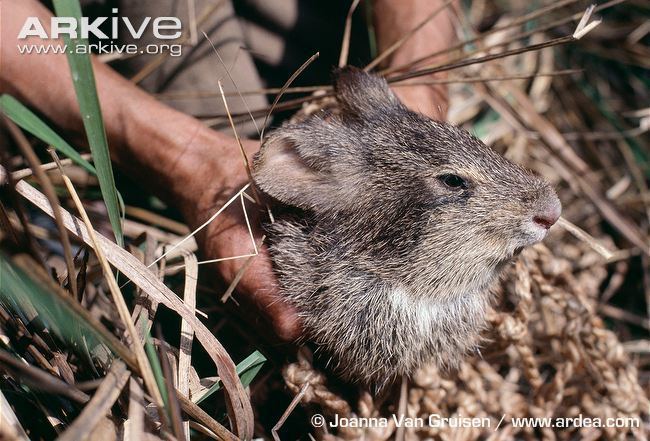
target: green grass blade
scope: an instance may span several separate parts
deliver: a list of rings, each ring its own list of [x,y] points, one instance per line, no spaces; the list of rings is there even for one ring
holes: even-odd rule
[[[240,378],[243,387],[247,387],[257,375],[267,359],[257,350],[250,355],[236,366],[236,371]],[[221,382],[219,381],[210,387],[210,388],[200,399],[195,402],[199,404],[221,388]]]
[[[96,176],[96,171],[92,164],[87,161],[71,146],[65,141],[36,115],[28,108],[12,96],[7,94],[0,95],[0,110],[3,113],[16,124],[42,141],[53,147],[62,154],[69,158],[92,174]]]
[[[92,155],[104,201],[117,243],[121,246],[123,245],[123,237],[118,197],[111,164],[105,128],[103,122],[87,40],[79,38],[73,39],[66,36],[65,41],[68,47],[67,56],[81,114]],[[81,9],[78,0],[54,0],[54,6],[56,13],[59,17],[75,17],[79,24],[81,20]]]
[[[255,351],[244,360],[236,366],[236,372],[240,377],[243,387],[247,387],[257,375],[261,369],[264,363],[267,359],[259,351]]]
[[[165,406],[165,410],[169,409],[169,399],[162,369],[158,355],[151,338],[150,332],[145,329],[146,334],[145,341],[145,350],[150,364],[159,390]]]
[[[99,345],[104,340],[95,330],[93,326],[80,316],[46,287],[31,277],[22,269],[17,266],[4,254],[0,252],[0,300],[6,304],[11,305],[13,310],[20,315],[31,313],[35,310],[38,314],[38,319],[46,329],[55,334],[62,340],[67,342],[78,351],[83,351],[84,345],[93,348]],[[30,321],[24,316],[26,323]]]

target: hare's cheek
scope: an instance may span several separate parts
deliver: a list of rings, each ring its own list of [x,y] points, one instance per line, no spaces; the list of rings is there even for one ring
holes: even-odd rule
[[[543,240],[546,236],[549,230],[545,227],[537,225],[535,222],[525,222],[521,228],[522,232],[519,237],[520,241],[519,246],[523,247],[532,245]]]

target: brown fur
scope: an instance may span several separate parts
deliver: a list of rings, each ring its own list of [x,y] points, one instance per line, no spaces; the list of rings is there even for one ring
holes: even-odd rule
[[[288,301],[298,308],[309,337],[329,354],[344,377],[380,387],[398,375],[411,373],[423,363],[434,361],[440,366],[453,366],[476,345],[490,302],[489,288],[503,266],[523,247],[542,239],[546,231],[532,221],[536,214],[559,210],[559,202],[552,188],[543,180],[500,156],[468,133],[445,123],[433,121],[406,109],[381,78],[348,67],[338,72],[335,86],[341,110],[339,115],[315,115],[300,123],[283,125],[266,139],[254,163],[254,178],[259,188],[291,209],[283,211],[268,229],[271,241],[271,253],[282,291]],[[461,176],[466,184],[460,187],[449,186],[449,175]]]

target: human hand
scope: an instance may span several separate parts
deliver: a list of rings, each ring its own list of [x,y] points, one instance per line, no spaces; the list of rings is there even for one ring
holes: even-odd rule
[[[188,154],[179,160],[189,162],[182,167],[192,166],[194,173],[177,202],[192,230],[202,224],[223,206],[234,195],[249,182],[240,152],[234,141],[230,149],[222,149],[218,156],[211,148],[215,140],[210,139],[210,130],[195,138],[188,150]],[[259,227],[261,207],[247,202],[246,210],[259,252],[248,265],[236,287],[236,299],[246,310],[253,309],[249,314],[253,320],[261,316],[282,341],[292,341],[300,336],[301,328],[297,314],[293,307],[283,301],[278,289],[267,248],[260,244],[262,235]],[[203,259],[208,260],[252,254],[253,246],[240,201],[235,201],[201,232],[196,237]],[[214,264],[222,278],[228,284],[234,280],[240,270],[247,262],[249,258],[239,258]],[[259,142],[243,140],[243,145],[249,160],[259,148]]]

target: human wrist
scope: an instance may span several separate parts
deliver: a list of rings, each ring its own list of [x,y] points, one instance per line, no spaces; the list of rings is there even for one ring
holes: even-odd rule
[[[417,31],[408,37],[386,60],[384,66],[386,74],[407,70],[416,70],[424,63],[440,63],[446,59],[445,49],[451,46],[456,39],[452,19],[452,8],[457,6],[455,1],[446,6],[444,0],[375,0],[375,21],[378,37],[378,45],[380,53],[388,48],[418,27]],[[412,110],[419,112],[433,119],[445,120],[448,102],[447,88],[445,84],[421,84],[425,82],[446,79],[446,73],[442,72],[437,74],[420,76],[416,79],[396,85],[393,90],[404,104]],[[425,24],[421,23],[434,14]],[[436,53],[440,54],[433,57],[428,56]],[[412,85],[408,83],[420,83]]]
[[[426,57],[428,63],[444,59],[444,55],[428,59],[428,55],[442,51],[450,46],[456,38],[454,28],[453,11],[459,7],[457,0],[446,5],[446,0],[374,0],[374,19],[377,35],[377,42],[380,53],[385,50],[417,28],[415,32],[407,38],[386,59],[383,65],[393,71],[410,65],[416,61]]]
[[[132,96],[120,106],[118,122],[108,127],[112,158],[118,167],[168,202],[175,203],[190,197],[186,184],[192,181],[192,169],[196,169],[200,154],[197,150],[194,139],[206,128],[197,120],[167,107],[141,91],[134,91]]]

